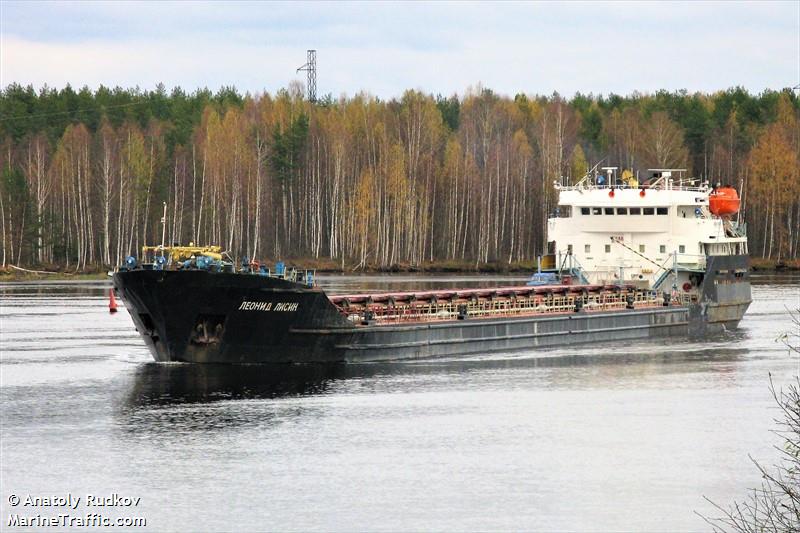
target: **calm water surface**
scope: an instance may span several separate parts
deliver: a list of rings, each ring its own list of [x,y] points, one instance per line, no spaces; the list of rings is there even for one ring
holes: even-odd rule
[[[786,309],[800,307],[800,276],[755,276],[754,301],[739,331],[701,342],[679,339],[641,341],[402,363],[300,367],[156,365],[141,342],[126,311],[108,315],[105,283],[38,283],[0,284],[0,385],[2,528],[7,530],[9,515],[64,514],[145,517],[148,530],[504,530],[657,531],[709,529],[695,511],[714,514],[703,495],[723,504],[742,496],[760,479],[747,454],[768,463],[776,458],[773,417],[778,416],[767,386],[770,372],[778,385],[798,373],[798,362],[775,338],[793,328]],[[342,276],[321,279],[330,290],[424,288],[518,283],[521,278]],[[9,496],[61,496],[69,493],[84,499],[78,509],[11,507]],[[142,499],[132,508],[87,508],[84,498],[114,494]]]

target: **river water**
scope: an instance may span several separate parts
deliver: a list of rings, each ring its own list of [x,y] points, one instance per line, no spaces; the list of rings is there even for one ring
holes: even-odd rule
[[[799,371],[798,362],[776,338],[793,328],[787,309],[800,307],[800,276],[754,276],[754,301],[738,331],[700,342],[678,339],[632,342],[388,364],[337,365],[332,367],[204,366],[153,363],[125,310],[111,316],[107,310],[107,282],[0,284],[1,529],[6,530],[12,517],[59,516],[90,520],[92,514],[111,519],[145,518],[145,531],[300,530],[493,530],[660,531],[709,529],[698,514],[716,515],[704,496],[723,505],[743,497],[760,479],[747,454],[767,464],[776,458],[773,417],[779,416],[768,387],[770,373],[777,385],[788,382]],[[378,276],[366,277],[330,276],[319,281],[330,290],[424,288],[518,283],[520,278]],[[82,498],[73,508],[27,497]]]

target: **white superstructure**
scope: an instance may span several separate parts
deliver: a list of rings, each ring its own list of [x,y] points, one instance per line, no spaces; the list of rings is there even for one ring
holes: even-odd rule
[[[743,226],[727,217],[716,216],[709,210],[709,196],[711,189],[708,184],[681,180],[679,170],[655,169],[651,183],[641,186],[629,173],[625,181],[617,180],[614,167],[604,169],[608,175],[588,175],[576,185],[567,186],[556,183],[559,194],[559,207],[548,223],[548,240],[558,268],[582,274],[588,283],[631,283],[663,290],[680,288],[689,293],[697,284],[698,277],[692,274],[705,271],[707,255],[747,255],[747,242]]]

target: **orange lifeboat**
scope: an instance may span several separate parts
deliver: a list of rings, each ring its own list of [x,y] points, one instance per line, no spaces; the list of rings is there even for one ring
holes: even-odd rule
[[[738,212],[740,207],[740,200],[737,191],[731,187],[722,187],[716,189],[709,194],[709,207],[712,214],[719,216],[725,216],[732,215]]]

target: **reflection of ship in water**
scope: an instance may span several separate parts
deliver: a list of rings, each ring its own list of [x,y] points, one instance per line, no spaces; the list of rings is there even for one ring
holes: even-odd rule
[[[245,399],[263,399],[324,393],[330,380],[336,379],[341,373],[342,365],[214,365],[161,364],[150,363],[140,367],[135,375],[133,386],[128,396],[128,406],[135,407]]]
[[[592,375],[601,376],[604,383],[609,374],[620,373],[630,374],[671,373],[682,367],[697,365],[696,372],[726,372],[725,368],[707,366],[707,362],[724,363],[737,361],[747,350],[730,342],[745,335],[743,331],[721,333],[717,346],[699,345],[687,340],[674,343],[668,349],[659,343],[657,350],[650,349],[647,343],[633,341],[618,343],[614,350],[602,347],[565,350],[545,355],[535,351],[524,354],[499,354],[466,358],[440,359],[423,361],[355,364],[326,364],[289,365],[279,364],[239,365],[144,364],[138,369],[126,398],[126,408],[135,410],[143,408],[237,400],[272,399],[335,393],[348,390],[350,384],[358,382],[359,392],[369,392],[369,382],[373,383],[376,389],[387,390],[396,386],[409,393],[430,380],[425,377],[446,373],[467,374],[507,370],[556,368],[591,369],[590,373],[559,372],[550,377],[566,386],[574,379],[581,379],[581,386],[592,386]]]

